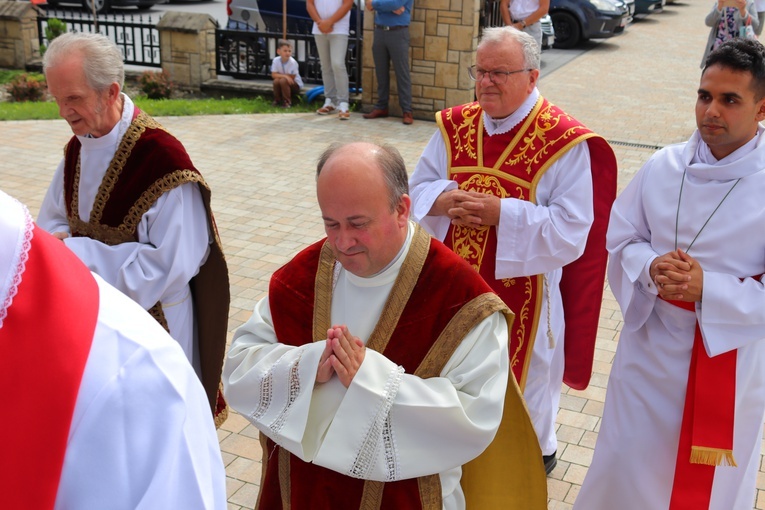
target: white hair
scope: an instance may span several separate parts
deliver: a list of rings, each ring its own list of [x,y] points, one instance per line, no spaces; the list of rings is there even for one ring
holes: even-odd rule
[[[529,69],[535,69],[539,71],[541,58],[539,46],[533,37],[526,33],[509,26],[502,27],[490,27],[484,28],[480,41],[478,45],[478,49],[485,45],[504,44],[510,41],[514,41],[519,43],[522,50],[524,61],[524,66]]]
[[[88,85],[93,89],[100,92],[108,89],[111,84],[117,82],[122,90],[124,85],[124,69],[123,58],[117,46],[107,37],[99,33],[68,32],[56,37],[50,44],[43,57],[43,72],[57,65],[71,54],[79,52],[83,58],[83,71]]]

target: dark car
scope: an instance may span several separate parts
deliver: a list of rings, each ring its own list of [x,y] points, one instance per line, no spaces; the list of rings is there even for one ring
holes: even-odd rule
[[[635,14],[644,15],[661,12],[665,4],[665,0],[635,0]]]
[[[283,25],[283,5],[282,0],[227,0],[228,29],[262,32],[281,32]],[[306,6],[306,0],[286,0],[286,8],[287,32],[298,34],[311,34],[313,21],[308,14]],[[356,8],[351,12],[350,23],[350,31],[351,35],[355,34],[356,28]]]
[[[549,12],[553,22],[555,37],[554,47],[564,49],[571,48],[582,42],[592,38],[608,38],[622,33],[631,19],[628,7],[620,0],[551,0]]]
[[[93,3],[95,3],[95,10],[98,14],[109,12],[112,7],[135,7],[139,9],[147,9],[157,4],[165,3],[169,0],[47,0],[47,5],[53,7],[64,4],[70,4],[81,5],[83,9],[89,12],[93,12]]]
[[[547,14],[540,19],[542,31],[542,44],[541,49],[543,50],[551,48],[554,44],[555,40],[555,35],[551,17]]]
[[[270,66],[275,50],[276,37],[283,33],[283,25],[286,19],[286,31],[288,35],[300,36],[293,51],[293,56],[298,62],[304,83],[321,83],[320,65],[312,36],[313,20],[309,17],[306,6],[306,0],[286,0],[286,16],[283,15],[283,0],[227,0],[227,36],[219,40],[220,72],[240,78],[270,78]],[[357,28],[363,26],[363,0],[355,0],[350,17],[347,63],[353,83],[360,83],[360,55],[361,41],[356,38]]]

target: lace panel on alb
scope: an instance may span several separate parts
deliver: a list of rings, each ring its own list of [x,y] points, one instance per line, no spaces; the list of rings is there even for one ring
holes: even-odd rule
[[[355,478],[368,479],[369,473],[376,462],[380,450],[382,447],[387,469],[386,480],[391,481],[398,479],[398,456],[390,418],[390,412],[394,400],[398,392],[404,373],[404,368],[399,366],[391,372],[387,381],[374,418],[365,435],[364,440],[354,462],[347,474]]]
[[[33,237],[33,221],[26,207],[17,202],[19,206],[23,209],[24,221],[23,234],[18,236],[12,259],[10,268],[5,281],[0,289],[2,300],[0,310],[0,328],[2,328],[3,322],[6,317],[13,300],[18,291],[18,288],[22,280],[22,276],[31,246],[31,241]]]
[[[300,392],[299,365],[304,350],[300,350],[296,359],[290,363],[288,374],[289,379],[288,384],[288,398],[286,404],[277,417],[269,426],[272,439],[279,444],[279,434],[286,421],[292,405],[297,398]]]

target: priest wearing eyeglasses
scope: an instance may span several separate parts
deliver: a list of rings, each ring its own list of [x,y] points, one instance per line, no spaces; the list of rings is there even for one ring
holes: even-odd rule
[[[476,64],[467,70],[475,82],[476,102],[449,108],[436,114],[438,129],[426,147],[410,180],[414,219],[472,265],[517,315],[510,336],[511,369],[524,393],[548,475],[555,466],[557,447],[555,424],[562,380],[575,389],[583,389],[589,384],[606,266],[605,236],[610,209],[616,193],[616,159],[607,142],[541,96],[537,88],[541,51],[532,37],[511,27],[486,28],[477,49]]]

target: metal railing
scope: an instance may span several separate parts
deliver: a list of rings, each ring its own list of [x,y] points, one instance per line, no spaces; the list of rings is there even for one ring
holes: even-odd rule
[[[240,29],[216,29],[216,70],[219,75],[225,75],[245,79],[270,79],[271,75],[270,69],[272,61],[276,54],[277,41],[282,38],[281,21],[277,24],[266,22],[266,31],[254,31],[251,26],[245,25]],[[292,22],[288,20],[286,39],[293,44],[293,56],[299,65],[301,77],[306,84],[322,84],[320,60],[311,30],[313,23],[304,23],[299,20]],[[361,88],[361,64],[363,40],[359,29],[349,36],[346,63],[349,76],[349,86],[352,90]],[[351,14],[359,17],[356,26],[361,27],[360,14],[357,8]]]
[[[71,12],[48,9],[44,15],[38,16],[37,20],[40,45],[48,45],[45,30],[49,19],[55,18],[65,23],[69,32],[99,32],[110,38],[120,50],[125,64],[161,68],[159,33],[151,17],[117,15],[113,14],[97,15],[95,23],[91,15],[81,12]]]
[[[504,25],[504,22],[501,15],[500,6],[500,0],[485,0],[482,4],[479,21],[479,27],[481,30],[486,27],[500,27]]]

